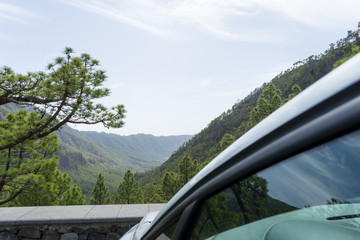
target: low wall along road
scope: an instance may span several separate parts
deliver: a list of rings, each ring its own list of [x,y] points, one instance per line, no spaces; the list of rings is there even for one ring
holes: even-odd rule
[[[30,207],[10,207],[0,208],[0,240],[28,240],[32,239],[53,240],[117,240],[134,225],[140,221],[148,212],[161,210],[166,204],[130,204],[128,205],[95,205],[73,206]]]

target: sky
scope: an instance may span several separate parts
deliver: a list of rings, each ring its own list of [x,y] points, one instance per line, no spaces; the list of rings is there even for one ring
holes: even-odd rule
[[[83,125],[71,126],[79,130],[109,132],[121,135],[128,135],[141,133],[163,136],[189,134],[197,134],[213,120],[255,89],[290,67],[296,62],[321,53],[328,49],[330,44],[346,36],[348,30],[356,30],[360,19],[360,0],[354,0],[207,0],[16,0],[0,0],[0,66],[8,66],[18,73],[45,71],[47,64],[63,54],[65,47],[73,48],[76,56],[86,52],[101,63],[100,69],[105,70],[108,77],[104,85],[111,90],[111,95],[100,100],[103,104],[109,107],[123,103],[127,111],[124,127],[119,129],[107,129],[100,125]]]

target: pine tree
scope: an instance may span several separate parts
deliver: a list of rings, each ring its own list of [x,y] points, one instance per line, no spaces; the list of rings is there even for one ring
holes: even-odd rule
[[[124,124],[123,119],[125,116],[125,109],[123,105],[119,105],[109,109],[93,100],[108,96],[110,93],[109,89],[101,87],[106,78],[105,71],[97,69],[100,62],[92,58],[87,54],[83,54],[79,57],[72,56],[74,51],[70,48],[66,48],[64,52],[65,56],[56,58],[54,62],[49,64],[47,72],[37,72],[24,75],[14,73],[9,67],[0,68],[0,106],[9,103],[31,106],[33,112],[39,119],[34,122],[28,122],[28,128],[22,129],[23,133],[5,141],[0,141],[0,150],[7,149],[28,140],[32,140],[44,137],[53,132],[59,129],[67,123],[82,124],[94,124],[101,123],[106,127],[120,128]]]
[[[162,185],[162,189],[165,196],[165,200],[167,201],[171,199],[176,193],[180,188],[179,177],[176,173],[172,172],[166,172],[163,178]]]
[[[224,150],[229,146],[235,141],[235,137],[233,135],[226,133],[222,138],[219,143],[220,151],[220,152]]]
[[[90,200],[90,203],[96,205],[102,205],[108,203],[109,203],[110,197],[109,189],[108,188],[105,184],[105,177],[100,173],[96,182],[96,184],[92,192],[92,196]]]
[[[252,110],[250,114],[250,119],[249,123],[250,127],[254,126],[273,112],[283,104],[281,96],[281,90],[276,88],[274,84],[270,83],[264,90],[262,94],[260,95],[258,99],[257,104]]]
[[[85,197],[82,193],[81,189],[75,184],[73,184],[62,196],[60,200],[59,205],[84,205],[86,204]]]
[[[1,150],[0,151],[0,205],[5,204],[24,194],[24,199],[18,199],[17,203],[10,204],[17,205],[22,202],[26,205],[54,205],[53,199],[56,197],[56,180],[54,177],[58,162],[58,158],[51,155],[58,149],[58,137],[53,133],[43,138],[34,140],[28,140],[24,141],[20,144]],[[0,123],[0,144],[3,142],[11,141],[26,132],[30,122],[37,122],[39,119],[36,113],[32,113],[22,110],[14,114],[8,114],[5,120]]]
[[[300,93],[301,91],[301,89],[299,85],[297,84],[296,84],[292,86],[292,93],[291,93],[286,101],[290,100]]]
[[[180,183],[182,186],[186,184],[198,171],[198,165],[196,160],[193,161],[189,155],[187,154],[186,154],[179,164],[180,172]]]
[[[98,69],[99,62],[87,54],[83,54],[79,57],[74,57],[72,48],[65,48],[65,57],[59,57],[52,63],[48,65],[48,71],[31,73],[25,75],[17,74],[8,67],[0,67],[0,107],[5,104],[12,103],[22,106],[27,106],[32,112],[21,110],[16,113],[7,114],[0,123],[0,205],[16,206],[29,205],[54,205],[58,204],[63,194],[68,191],[71,180],[64,175],[59,175],[57,171],[58,157],[52,155],[58,150],[58,140],[54,132],[59,129],[67,123],[86,124],[94,124],[101,123],[106,127],[120,128],[124,125],[125,110],[122,104],[109,109],[94,100],[110,95],[109,89],[101,87],[106,78],[105,72]],[[74,192],[77,187],[73,187]]]
[[[119,185],[117,191],[115,195],[115,203],[117,204],[121,203],[124,204],[139,203],[143,203],[144,201],[144,195],[142,190],[139,186],[139,184],[135,179],[133,173],[129,170],[128,169],[124,176],[123,180]]]
[[[161,203],[165,202],[164,195],[162,189],[162,185],[160,184],[147,183],[143,188],[144,194],[144,202],[147,203]]]
[[[199,165],[196,160],[192,160],[190,156],[187,153],[180,162],[179,165],[179,174],[172,172],[166,172],[163,178],[162,183],[162,190],[164,194],[164,197],[166,201],[170,200],[176,193],[183,186],[199,171]]]
[[[275,87],[274,83],[270,83],[264,90],[262,94],[260,95],[258,99],[257,104],[252,110],[250,114],[250,119],[248,123],[248,124],[251,128],[264,119],[273,112],[281,106],[286,102],[294,97],[301,92],[301,88],[296,83],[292,88],[293,93],[289,94],[289,95],[287,99],[283,100],[281,97],[281,90]]]

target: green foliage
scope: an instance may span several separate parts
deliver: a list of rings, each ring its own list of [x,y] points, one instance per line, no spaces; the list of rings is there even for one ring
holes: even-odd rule
[[[300,93],[301,91],[301,89],[299,85],[298,84],[294,84],[296,85],[293,85],[292,89],[292,93],[289,95],[288,99],[287,99],[284,101],[289,101],[290,100]]]
[[[281,90],[277,88],[274,84],[270,83],[264,90],[262,94],[259,96],[257,104],[252,110],[250,114],[250,119],[248,123],[249,127],[253,127],[281,106],[286,102],[293,98],[298,94],[301,92],[301,88],[296,84],[292,86],[292,93],[290,93],[287,99],[283,100],[281,96]]]
[[[71,179],[66,173],[61,174],[59,170],[56,169],[52,174],[43,179],[39,182],[31,185],[30,190],[25,191],[10,203],[8,206],[31,206],[38,205],[36,206],[61,205],[82,205],[86,204],[84,196],[82,193],[80,188],[75,184],[70,187]]]
[[[27,140],[17,145],[9,147],[0,151],[0,204],[5,204],[22,194],[29,196],[24,199],[26,205],[39,205],[52,204],[56,178],[53,176],[56,170],[57,162],[57,158],[51,156],[58,148],[58,137],[54,134],[50,134],[43,138],[35,140]],[[6,115],[5,120],[0,123],[0,144],[5,142],[11,141],[26,132],[30,122],[36,122],[40,119],[36,113],[30,113],[22,110],[14,114],[10,114]]]
[[[260,219],[266,216],[267,212],[266,211],[265,204],[267,201],[268,196],[267,193],[268,192],[266,179],[256,176],[251,176],[233,185],[231,188],[239,206],[241,210],[244,221],[244,223],[249,223],[257,219]]]
[[[86,196],[90,197],[93,187],[94,181],[98,176],[100,171],[107,180],[107,185],[111,193],[115,193],[118,187],[120,177],[122,178],[127,168],[133,171],[144,171],[156,167],[166,160],[171,154],[175,150],[184,142],[192,136],[187,135],[162,137],[156,137],[151,135],[139,134],[127,136],[94,132],[80,132],[66,126],[57,132],[60,139],[60,150],[56,153],[59,157],[59,169],[63,172],[67,172],[71,177],[74,183],[78,185]]]
[[[219,148],[220,146],[219,152],[223,151],[224,150],[229,146],[236,140],[234,136],[230,134],[226,133],[222,138],[219,143]]]
[[[11,206],[69,204],[84,204],[84,197],[78,187],[74,185],[70,188],[71,178],[57,171],[58,157],[52,155],[58,150],[58,139],[54,132],[59,129],[67,123],[84,124],[92,124],[101,123],[106,127],[112,127],[119,128],[124,124],[125,110],[122,104],[109,109],[100,104],[94,102],[98,99],[109,95],[109,89],[103,88],[102,84],[106,77],[104,71],[97,69],[99,62],[93,59],[87,54],[83,54],[79,57],[72,57],[73,52],[72,48],[65,48],[65,57],[58,57],[53,63],[49,64],[47,73],[42,72],[30,73],[26,75],[16,74],[8,67],[0,68],[0,115],[1,119],[0,126],[0,205],[5,204]],[[15,113],[4,113],[4,104],[15,104],[28,107],[29,112],[22,109]]]
[[[180,188],[181,184],[180,186],[179,178],[177,174],[173,172],[166,172],[162,182],[162,188],[164,195],[165,200],[167,201],[171,199],[176,193]]]
[[[151,183],[144,185],[143,188],[142,187],[144,194],[144,202],[147,203],[162,203],[166,202],[165,199],[164,192],[163,194],[162,185],[160,184],[156,184]]]
[[[345,62],[358,53],[359,53],[359,46],[356,46],[352,48],[352,53],[335,62],[333,66],[334,66],[334,68],[338,67],[339,66]]]
[[[190,180],[199,170],[199,166],[196,160],[192,160],[190,156],[187,153],[180,162],[178,168],[179,166],[179,172],[178,174],[174,172],[170,171],[171,172],[166,172],[162,180],[162,190],[164,195],[164,199],[167,201],[174,196],[176,192]]]
[[[122,163],[122,168],[130,169],[133,171],[140,171],[149,170],[159,165],[163,162],[183,143],[192,137],[191,135],[171,136],[155,136],[147,134],[138,134],[127,136],[123,136],[112,134],[107,134],[96,132],[91,132],[83,131],[76,137],[81,137],[82,139],[87,141],[91,140],[93,144],[98,145],[97,151],[105,157],[107,155],[112,159],[120,159]],[[77,143],[71,143],[71,145],[78,143],[77,139],[64,139],[64,142],[75,141]],[[86,143],[82,143],[82,150],[90,151],[89,147],[83,146]],[[61,140],[62,136],[60,136]]]
[[[179,178],[179,182],[181,186],[185,185],[199,170],[198,165],[196,160],[193,161],[189,155],[187,154],[186,154],[179,164],[180,173]]]
[[[60,200],[59,205],[86,205],[85,197],[82,193],[81,189],[75,184],[74,184],[62,195]]]
[[[92,198],[90,199],[90,203],[96,205],[101,205],[106,204],[110,202],[110,195],[108,187],[105,184],[105,177],[100,173],[98,177],[94,188],[92,192]]]
[[[241,221],[239,217],[235,212],[229,211],[226,205],[227,200],[226,198],[226,194],[220,193],[205,201],[201,210],[201,213],[192,234],[191,239],[207,239],[215,235],[220,232],[239,226]]]
[[[125,174],[122,182],[120,183],[114,198],[115,203],[118,204],[120,203],[125,204],[140,203],[144,203],[144,195],[142,190],[139,186],[138,182],[135,179],[133,174],[129,169]]]
[[[250,119],[248,122],[248,127],[252,128],[285,103],[293,98],[302,91],[298,84],[293,85],[291,89],[292,89],[292,93],[289,94],[288,98],[283,100],[281,96],[281,90],[277,88],[273,83],[270,83],[259,96],[257,103],[250,113]]]
[[[106,78],[105,71],[97,69],[99,62],[91,57],[87,54],[83,54],[79,57],[72,56],[73,52],[72,48],[66,48],[64,52],[66,56],[56,58],[54,62],[48,65],[48,70],[46,73],[42,72],[30,73],[26,75],[15,74],[9,67],[3,67],[0,71],[0,105],[9,103],[13,103],[31,106],[37,117],[35,122],[28,122],[28,128],[24,129],[22,134],[6,141],[0,142],[0,150],[15,146],[27,140],[31,140],[41,138],[59,129],[66,123],[83,124],[92,124],[101,123],[106,127],[112,127],[119,128],[124,124],[123,120],[125,111],[124,106],[120,105],[108,109],[102,105],[94,102],[95,100],[110,95],[109,89],[101,87]]]
[[[281,96],[281,90],[275,87],[274,83],[270,83],[264,90],[258,99],[257,104],[252,110],[250,114],[250,119],[249,123],[250,127],[254,126],[269,115],[274,111],[281,106],[283,102]]]

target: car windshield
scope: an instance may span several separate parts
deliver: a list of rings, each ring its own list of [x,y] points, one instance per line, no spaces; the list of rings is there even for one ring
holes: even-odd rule
[[[192,232],[191,239],[313,239],[328,239],[329,234],[336,239],[360,239],[360,177],[359,173],[360,165],[360,130],[352,133],[295,156],[234,184],[230,187],[204,201],[194,228]]]

